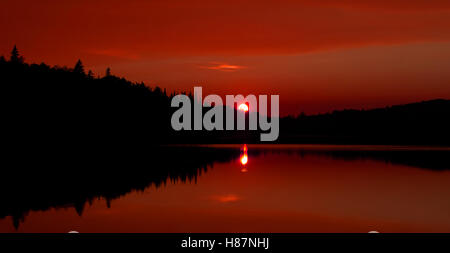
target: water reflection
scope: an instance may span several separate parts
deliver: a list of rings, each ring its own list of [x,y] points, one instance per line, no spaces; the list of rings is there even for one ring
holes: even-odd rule
[[[46,163],[46,169],[36,170],[13,168],[4,171],[0,181],[0,218],[12,217],[7,220],[0,220],[0,232],[11,232],[18,228],[22,231],[47,232],[46,226],[83,224],[83,232],[106,232],[98,222],[103,219],[121,220],[115,229],[122,228],[124,232],[140,231],[145,232],[179,232],[194,231],[186,220],[173,219],[182,213],[210,232],[209,223],[217,225],[217,231],[235,231],[300,232],[294,229],[304,228],[306,232],[314,230],[314,224],[319,232],[341,231],[333,224],[318,220],[317,214],[369,220],[373,223],[380,223],[379,219],[402,220],[402,216],[417,214],[400,227],[412,229],[409,223],[415,218],[425,227],[435,218],[442,223],[441,230],[450,231],[450,220],[442,212],[450,213],[450,207],[441,201],[450,195],[450,168],[447,149],[426,149],[379,147],[289,146],[256,146],[222,146],[169,147],[132,154],[114,154],[96,159],[83,160],[78,155],[76,164],[67,164],[67,157],[58,163],[54,163],[54,157],[48,160],[33,160],[33,163]],[[240,219],[242,225],[232,221],[235,213],[253,213],[248,222]],[[252,168],[258,168],[244,177],[241,173],[248,172],[248,160],[252,158]],[[78,217],[67,215],[67,208],[74,210]],[[130,225],[133,219],[139,219],[142,224]],[[305,213],[312,215],[308,221],[302,220]],[[312,225],[294,223],[301,220]],[[52,232],[65,232],[55,228]],[[161,220],[160,227],[154,224]],[[213,203],[222,204],[217,208]],[[33,164],[35,168],[43,164]],[[390,224],[391,228],[401,228]]]
[[[46,211],[52,208],[67,208],[72,207],[81,218],[88,203],[89,207],[94,201],[99,200],[105,201],[107,207],[111,209],[111,202],[135,191],[142,192],[151,186],[158,188],[169,184],[186,183],[196,183],[199,176],[211,169],[214,163],[231,161],[240,153],[234,149],[212,149],[204,147],[166,147],[138,152],[123,153],[97,154],[75,154],[76,157],[60,157],[61,161],[52,156],[31,160],[36,163],[28,168],[12,168],[4,171],[0,181],[0,218],[11,217],[13,226],[17,229],[24,221],[29,212],[36,211]],[[60,167],[63,163],[65,167]]]
[[[245,152],[244,154],[242,154],[240,159],[241,163],[241,164],[245,166],[248,162],[248,156]]]
[[[248,152],[247,154],[248,148],[246,144],[244,144],[241,149],[241,153],[242,152],[240,157],[240,161],[243,166],[243,169],[242,167],[241,172],[245,173],[249,171],[247,170],[246,166],[248,162]]]
[[[246,164],[247,166],[248,160],[248,149],[246,144],[244,144],[241,149],[242,154],[241,152],[240,160],[241,164],[245,166]]]

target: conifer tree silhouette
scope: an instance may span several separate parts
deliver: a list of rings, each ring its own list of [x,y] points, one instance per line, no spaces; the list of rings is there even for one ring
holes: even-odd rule
[[[87,78],[93,79],[94,78],[94,74],[91,69],[90,71],[89,69],[87,76],[89,77]]]
[[[10,61],[16,63],[23,63],[24,61],[23,57],[20,54],[15,44],[11,52],[11,56]]]
[[[73,70],[75,73],[84,74],[85,74],[84,66],[83,65],[81,61],[82,60],[78,60]]]
[[[111,76],[111,69],[108,67],[106,70],[105,76],[107,77]]]

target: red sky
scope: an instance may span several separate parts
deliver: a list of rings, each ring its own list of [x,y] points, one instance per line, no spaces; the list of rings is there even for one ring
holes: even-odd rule
[[[316,1],[296,0],[281,1],[269,0],[188,1],[182,0],[144,1],[131,0],[125,1],[110,0],[90,1],[81,0],[49,1],[3,0],[0,4],[0,54],[8,55],[13,45],[17,44],[27,61],[72,66],[80,57],[88,68],[101,75],[110,66],[113,73],[135,81],[140,81],[174,90],[189,90],[195,85],[203,85],[204,93],[233,94],[279,94],[282,114],[303,112],[312,113],[345,108],[367,108],[437,98],[450,98],[450,1],[436,0],[372,0],[334,0]]]

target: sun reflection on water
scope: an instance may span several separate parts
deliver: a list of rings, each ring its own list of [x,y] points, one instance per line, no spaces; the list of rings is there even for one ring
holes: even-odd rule
[[[247,165],[248,161],[248,156],[247,152],[248,150],[247,145],[243,144],[245,145],[241,148],[242,152],[241,156],[240,157],[240,163],[244,166],[241,170],[241,172],[246,173],[244,172],[248,172],[247,168],[245,166]]]

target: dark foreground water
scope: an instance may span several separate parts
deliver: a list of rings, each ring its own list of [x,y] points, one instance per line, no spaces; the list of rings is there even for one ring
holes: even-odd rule
[[[359,146],[281,145],[213,145],[200,147],[177,147],[193,154],[165,173],[153,173],[134,177],[124,176],[125,185],[120,179],[106,185],[98,179],[99,187],[88,186],[79,188],[79,193],[64,188],[64,182],[48,187],[38,195],[41,186],[37,184],[19,193],[14,192],[15,183],[1,193],[4,202],[0,208],[0,232],[67,232],[73,230],[81,232],[360,232],[364,233],[374,230],[381,232],[450,232],[450,150],[445,148],[424,148],[379,146],[375,147]],[[144,172],[165,169],[164,163],[170,164],[180,158],[177,152],[172,156],[164,156],[154,167],[151,162],[139,168]],[[177,171],[185,164],[189,165],[190,170]],[[77,182],[83,187],[83,179]]]

